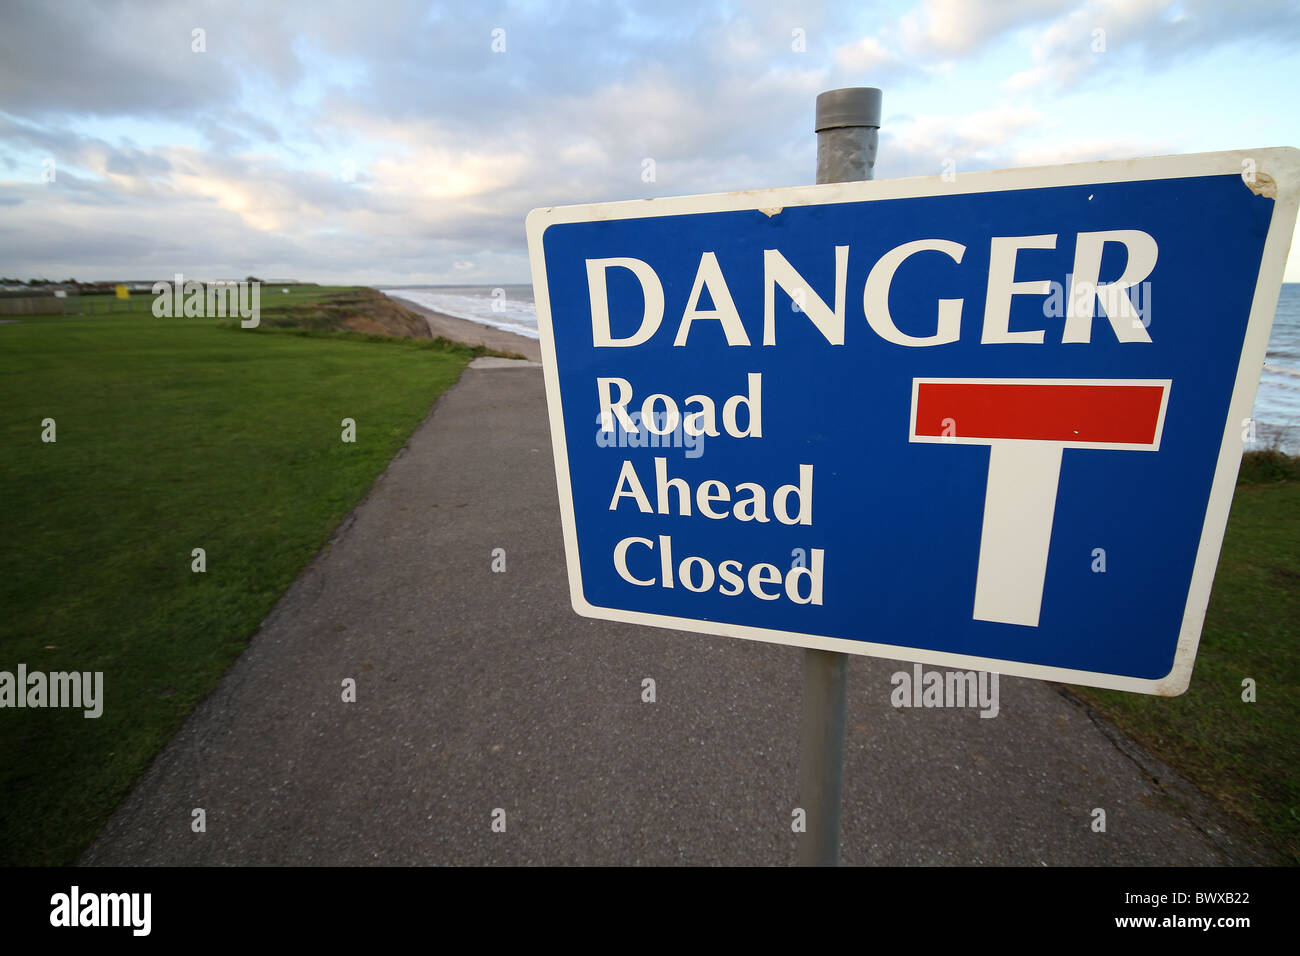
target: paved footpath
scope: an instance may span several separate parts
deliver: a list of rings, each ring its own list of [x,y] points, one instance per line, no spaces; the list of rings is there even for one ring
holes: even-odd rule
[[[574,615],[569,602],[540,368],[471,368],[442,399],[328,546],[298,578],[217,688],[152,765],[82,861],[94,864],[787,864],[794,862],[802,651],[794,648],[592,621]],[[894,710],[889,675],[909,665],[852,658],[844,782],[844,864],[1214,864],[1255,861],[1250,849],[1221,829],[1222,819],[1193,789],[1053,685],[1003,677],[1000,715],[982,720],[976,710]],[[349,676],[357,681],[356,703],[343,703],[340,684]],[[207,832],[191,832],[191,811],[205,808]],[[657,702],[640,701],[644,677],[656,680]],[[491,572],[493,548],[506,551],[507,572]],[[1089,828],[1096,807],[1106,810],[1106,833]],[[495,808],[505,809],[506,832],[492,832]]]

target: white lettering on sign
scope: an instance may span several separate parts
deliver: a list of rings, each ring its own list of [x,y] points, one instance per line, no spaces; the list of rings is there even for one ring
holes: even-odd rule
[[[823,602],[824,555],[823,549],[812,549],[809,567],[795,566],[784,572],[777,566],[769,563],[755,563],[746,572],[740,560],[726,559],[715,565],[704,557],[694,555],[675,563],[671,536],[658,534],[657,541],[638,536],[624,538],[614,547],[613,562],[617,573],[625,582],[642,587],[658,586],[672,590],[679,584],[691,592],[702,593],[715,589],[724,596],[738,596],[746,591],[764,602],[777,600],[783,595],[795,604],[820,606]],[[649,577],[638,577],[629,566],[629,550],[637,546],[636,561],[638,570]]]
[[[721,323],[728,345],[746,346],[750,343],[714,252],[706,252],[702,255],[690,296],[686,306],[674,345],[685,346],[691,323],[702,318],[717,320]],[[701,311],[697,307],[701,293],[706,288],[714,304],[714,309]]]
[[[914,337],[901,332],[894,323],[888,305],[889,291],[895,272],[905,260],[920,251],[931,250],[943,252],[960,265],[966,247],[951,241],[939,239],[926,239],[906,243],[885,254],[872,269],[864,286],[863,306],[866,319],[871,328],[884,340],[902,346],[915,347],[945,344],[958,340],[963,299],[938,299],[938,318],[934,336]]]
[[[775,288],[778,284],[792,299],[799,301],[800,309],[832,345],[843,345],[846,307],[846,283],[849,246],[835,246],[835,275],[834,308],[829,307],[819,295],[813,290],[778,250],[764,250],[764,345],[775,345]]]
[[[1159,254],[1155,238],[1138,229],[1076,233],[1068,308],[1061,343],[1090,343],[1095,306],[1101,306],[1119,343],[1152,342],[1127,291],[1150,277]],[[585,259],[594,344],[598,348],[633,347],[647,343],[660,330],[667,305],[662,282],[651,263],[631,257]],[[891,314],[888,296],[899,268],[934,270],[938,276],[961,266],[967,246],[949,239],[925,238],[906,242],[883,253],[869,270],[862,289],[862,316],[868,326],[884,341],[909,348],[953,343],[960,338],[964,299],[937,299],[934,333],[916,336],[900,331]],[[1009,329],[1012,300],[1015,295],[1050,296],[1054,279],[1048,276],[1016,279],[1021,252],[1057,249],[1058,234],[991,238],[980,344],[1044,344],[1046,329]],[[775,295],[777,286],[801,306],[799,311],[830,345],[845,345],[849,245],[834,246],[835,274],[832,306],[812,287],[778,249],[763,249],[763,346],[776,346]],[[674,347],[685,347],[698,323],[717,323],[728,346],[748,346],[752,344],[715,251],[702,250],[690,294],[685,302],[673,341]],[[619,337],[612,334],[607,272],[613,268],[627,269],[640,285],[642,306],[634,333]],[[1112,282],[1100,282],[1101,257],[1107,243],[1122,245],[1127,257],[1122,274]],[[944,254],[950,263],[927,256],[913,263],[908,260],[927,250]],[[698,308],[705,291],[713,308]]]
[[[1094,298],[1100,302],[1120,342],[1151,342],[1150,337],[1131,300],[1124,290],[1136,286],[1147,278],[1153,270],[1158,256],[1158,247],[1153,237],[1139,230],[1119,230],[1107,232],[1081,233],[1078,238],[1063,343],[1090,342]],[[1112,283],[1098,284],[1103,245],[1109,241],[1122,243],[1127,251],[1128,258],[1122,276]]]
[[[992,445],[973,609],[974,619],[1037,627],[1064,447],[1156,448],[1168,383],[1153,392],[1152,383],[917,379],[914,386],[911,440]],[[641,477],[631,459],[622,461],[607,508],[633,507],[641,514],[805,526],[812,525],[813,465],[799,463],[797,481],[769,491],[757,482],[726,483],[713,477],[691,482],[668,474],[667,458],[655,457],[653,480]],[[1062,343],[1089,343],[1095,306],[1099,304],[1120,343],[1151,341],[1126,291],[1150,276],[1159,253],[1154,238],[1138,230],[1077,233]],[[657,586],[736,596],[746,592],[763,601],[777,600],[783,591],[796,604],[821,604],[825,554],[817,548],[811,567],[794,566],[784,577],[775,564],[755,563],[743,576],[740,562],[730,558],[716,565],[698,555],[673,563],[671,537],[623,537],[612,552],[615,569],[622,580],[639,587]],[[762,438],[762,373],[748,372],[744,390],[722,400],[700,393],[680,399],[663,392],[640,393],[626,377],[600,376],[595,380],[602,433],[666,435],[681,427],[690,436]],[[645,344],[659,332],[667,307],[663,284],[650,263],[629,256],[586,260],[595,347],[624,348]],[[888,305],[894,277],[901,268],[951,271],[960,268],[968,247],[948,239],[923,237],[885,251],[871,267],[862,287],[862,317],[881,340],[907,348],[949,344],[961,338],[963,298],[936,298],[933,332],[914,336],[897,327]],[[1022,253],[1057,249],[1058,234],[991,238],[980,344],[1044,344],[1047,329],[1010,329],[1013,297],[1052,295],[1053,279],[1043,275],[1023,278]],[[763,346],[776,345],[776,291],[779,287],[830,345],[844,345],[850,246],[834,246],[834,285],[829,303],[777,249],[763,250]],[[697,323],[714,324],[729,347],[752,344],[715,252],[703,251],[672,343],[684,348]],[[641,311],[631,335],[614,335],[606,276],[610,269],[626,269],[641,287]],[[1123,245],[1127,258],[1122,274],[1113,282],[1099,283],[1102,255],[1107,242]],[[643,569],[654,561],[629,563],[633,547],[658,554],[658,574]],[[1107,421],[1094,402],[1127,395]],[[993,417],[973,431],[971,409]],[[1035,424],[1035,411],[1055,409],[1047,422]],[[1131,435],[1133,422],[1145,423],[1142,435]],[[1084,430],[1062,430],[1071,421]],[[712,308],[700,308],[706,294]]]
[[[681,410],[671,396],[655,393],[643,399],[640,411],[641,421],[648,431],[661,435],[673,432],[680,418],[687,435],[718,437],[715,401],[708,396],[699,394],[686,397]],[[738,438],[762,438],[762,394],[760,373],[747,373],[747,393],[730,396],[723,404],[722,422],[727,435]],[[630,382],[620,377],[598,377],[596,381],[602,432],[612,433],[616,430],[615,421],[628,434],[638,434],[638,426],[626,409],[635,396]],[[655,427],[656,406],[664,405],[662,424]],[[742,408],[746,419],[743,429],[740,423]]]
[[[597,347],[628,347],[645,343],[657,330],[664,315],[664,295],[662,286],[656,273],[646,262],[632,258],[605,258],[586,261],[592,316],[594,343]],[[629,337],[615,340],[611,334],[605,271],[612,267],[628,268],[640,282],[644,297],[644,312],[637,332]]]
[[[1048,295],[1051,291],[1051,280],[1015,281],[1017,253],[1023,249],[1055,249],[1057,235],[1038,235],[1038,236],[994,238],[991,243],[987,291],[981,344],[1016,343],[1043,344],[1045,334],[1043,330],[1009,331],[1009,324],[1012,296],[1017,294]]]
[[[655,474],[656,506],[653,508],[631,460],[624,460],[609,507],[609,511],[617,511],[624,498],[630,498],[642,513],[650,514],[690,516],[692,512],[691,501],[695,501],[700,515],[713,519],[723,519],[731,515],[741,522],[769,523],[767,490],[755,482],[742,482],[736,485],[734,504],[730,509],[716,510],[714,504],[732,504],[732,493],[723,482],[713,479],[701,481],[693,495],[687,480],[677,477],[669,478],[667,474],[667,458],[655,457]],[[813,465],[800,464],[798,483],[782,485],[772,494],[772,515],[783,525],[812,525]],[[671,502],[676,494],[676,506]]]

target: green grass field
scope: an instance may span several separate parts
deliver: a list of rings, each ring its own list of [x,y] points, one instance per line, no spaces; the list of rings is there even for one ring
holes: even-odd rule
[[[0,863],[63,864],[74,862],[147,764],[232,662],[281,593],[400,448],[439,394],[455,381],[475,351],[426,341],[372,341],[350,334],[299,336],[197,318],[157,319],[150,312],[151,296],[136,295],[129,311],[81,317],[31,317],[0,327],[0,440],[5,450],[0,515],[6,538],[0,556],[0,670],[103,671],[105,704],[99,720],[68,710],[0,709]],[[332,289],[306,289],[287,295],[263,289],[263,320],[277,305],[331,295]],[[194,548],[206,549],[206,573],[190,571]],[[43,444],[41,421],[55,419],[57,442]],[[356,443],[341,442],[343,418],[356,421]]]

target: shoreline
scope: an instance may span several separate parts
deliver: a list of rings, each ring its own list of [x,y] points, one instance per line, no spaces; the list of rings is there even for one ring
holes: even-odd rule
[[[540,341],[494,327],[440,313],[398,295],[382,294],[423,317],[428,325],[431,335],[435,337],[441,336],[454,341],[469,345],[480,345],[500,351],[517,353],[532,361],[541,362]]]

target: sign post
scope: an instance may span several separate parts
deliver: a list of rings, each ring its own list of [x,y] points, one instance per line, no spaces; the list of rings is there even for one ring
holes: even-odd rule
[[[800,803],[806,814],[806,832],[799,837],[797,858],[800,866],[832,866],[838,863],[839,852],[848,655],[840,652],[809,648],[804,651],[804,678],[800,762]],[[846,88],[823,92],[816,98],[817,184],[873,179],[883,96],[877,88]]]
[[[878,91],[848,90],[819,97],[819,185],[533,210],[527,228],[572,607],[586,617],[807,648],[800,794],[808,830],[800,839],[800,862],[835,863],[844,731],[844,656],[854,654],[1165,696],[1183,694],[1191,676],[1300,200],[1300,151],[1271,148],[868,182],[879,121]]]

